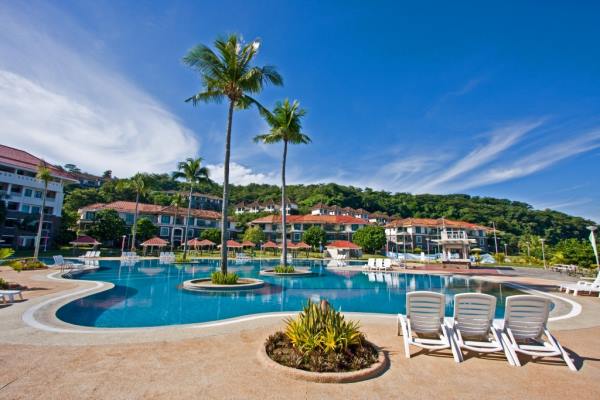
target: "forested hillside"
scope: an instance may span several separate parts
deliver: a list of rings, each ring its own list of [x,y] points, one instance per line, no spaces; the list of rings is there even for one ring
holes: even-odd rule
[[[406,193],[394,193],[364,189],[330,183],[310,185],[288,185],[289,197],[298,203],[301,213],[307,213],[313,205],[321,202],[325,204],[363,208],[371,212],[383,212],[396,217],[421,217],[458,219],[489,226],[494,222],[498,230],[502,231],[505,240],[512,245],[517,245],[519,235],[535,235],[544,237],[551,243],[557,243],[560,239],[573,238],[585,239],[589,233],[586,228],[592,221],[551,210],[535,210],[528,204],[511,200],[472,196],[460,194],[442,195],[414,195]],[[87,189],[69,188],[65,201],[66,220],[80,207],[96,202],[108,202],[118,200],[135,200],[135,192],[127,185],[128,179],[116,179],[106,182],[100,189]],[[242,201],[252,201],[279,200],[280,190],[278,186],[262,184],[252,184],[244,186],[233,185],[231,192],[231,207]],[[173,180],[166,174],[147,174],[147,184],[153,190],[142,201],[158,204],[170,204],[170,195],[160,192],[165,190],[184,189],[184,184]],[[196,190],[220,196],[222,187],[214,182],[202,183]]]

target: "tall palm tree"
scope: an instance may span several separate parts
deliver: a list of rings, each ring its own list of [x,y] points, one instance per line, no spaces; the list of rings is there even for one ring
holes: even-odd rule
[[[202,166],[202,158],[189,158],[184,162],[180,162],[178,165],[178,171],[173,172],[172,175],[174,179],[183,178],[189,183],[190,187],[189,191],[187,215],[185,227],[184,240],[184,250],[183,259],[185,260],[187,256],[188,246],[188,231],[191,212],[191,208],[193,189],[194,184],[199,182],[208,180],[208,175],[209,173],[207,168]]]
[[[44,212],[47,193],[48,185],[52,178],[51,173],[49,169],[43,161],[42,163],[38,168],[36,176],[37,179],[43,181],[44,185],[44,188],[42,196],[42,205],[40,209],[38,228],[37,235],[35,241],[34,258],[37,259],[38,258],[44,219]]]
[[[286,215],[287,211],[286,198],[286,182],[285,178],[288,144],[308,144],[311,140],[307,135],[301,132],[302,128],[301,118],[305,116],[306,112],[296,100],[291,104],[287,98],[282,102],[277,102],[273,112],[263,111],[261,112],[270,128],[269,133],[256,136],[253,141],[269,144],[283,142],[283,152],[281,172],[282,185],[281,198],[282,241],[282,261],[284,266],[287,265],[287,244]]]
[[[202,102],[219,102],[225,99],[229,101],[225,148],[222,211],[221,226],[221,271],[227,274],[227,236],[228,220],[227,216],[229,197],[229,170],[232,124],[234,108],[245,109],[255,104],[259,110],[264,108],[250,95],[260,92],[267,83],[282,85],[283,79],[273,66],[256,67],[252,64],[261,44],[256,40],[250,43],[245,43],[236,34],[223,38],[219,38],[213,43],[217,53],[208,47],[202,44],[196,46],[183,58],[183,62],[200,73],[202,88],[200,92],[186,100],[195,106]]]
[[[147,195],[149,191],[149,188],[146,184],[146,180],[144,174],[138,173],[134,175],[129,183],[130,187],[136,192],[136,196],[134,218],[132,229],[131,251],[135,251],[136,236],[138,213],[139,203],[140,197],[143,197]]]
[[[170,205],[175,207],[174,224],[173,229],[171,229],[171,237],[170,250],[173,251],[174,237],[174,226],[176,225],[178,216],[179,208],[183,206],[183,197],[180,193],[176,193],[173,197],[171,201]]]

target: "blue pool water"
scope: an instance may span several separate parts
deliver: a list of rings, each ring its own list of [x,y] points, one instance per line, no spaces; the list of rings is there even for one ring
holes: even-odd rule
[[[224,293],[201,293],[182,290],[180,286],[183,281],[195,278],[207,277],[218,268],[217,260],[202,260],[196,264],[161,264],[156,260],[139,261],[133,266],[121,265],[119,261],[100,261],[100,269],[76,275],[73,279],[105,281],[116,285],[113,289],[85,297],[67,304],[57,311],[57,317],[66,322],[79,325],[98,327],[143,327],[204,322],[266,312],[298,311],[308,299],[316,300],[325,298],[337,309],[349,312],[386,313],[393,314],[405,312],[405,295],[407,291],[428,290],[445,293],[446,297],[446,313],[451,316],[453,307],[453,294],[476,291],[495,295],[498,299],[497,317],[503,317],[504,296],[518,293],[513,289],[493,283],[453,276],[419,275],[397,273],[368,275],[363,273],[328,269],[322,261],[294,261],[294,266],[310,268],[315,274],[309,277],[260,277],[268,283],[264,288],[254,290]],[[274,266],[278,261],[252,261],[231,264],[229,270],[245,277],[259,277],[260,270]]]

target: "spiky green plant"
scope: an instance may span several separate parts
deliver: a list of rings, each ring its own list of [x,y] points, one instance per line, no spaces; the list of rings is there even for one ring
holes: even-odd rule
[[[321,350],[327,353],[346,351],[349,346],[361,344],[364,338],[359,329],[359,324],[354,321],[346,321],[343,315],[330,307],[326,301],[316,304],[309,300],[301,313],[295,318],[290,318],[286,320],[286,328],[285,333],[297,350],[306,356],[316,350]]]
[[[278,265],[274,267],[274,272],[277,273],[291,273],[295,272],[295,270],[294,266],[290,265]]]
[[[226,285],[232,285],[236,284],[239,278],[239,276],[235,273],[228,273],[224,274],[220,271],[216,271],[211,274],[211,281],[213,284]]]

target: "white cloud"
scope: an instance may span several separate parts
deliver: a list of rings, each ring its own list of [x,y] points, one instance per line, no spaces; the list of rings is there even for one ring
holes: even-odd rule
[[[21,148],[55,163],[74,163],[88,171],[98,173],[111,168],[116,176],[127,176],[139,171],[172,171],[177,161],[198,154],[199,143],[191,131],[154,98],[123,77],[115,68],[111,68],[84,49],[76,49],[77,44],[58,40],[52,31],[46,31],[36,18],[18,10],[12,10],[5,4],[0,15],[0,135],[2,144]],[[91,38],[87,32],[74,24],[64,15],[53,9],[43,9],[63,21],[69,30],[60,37],[71,37],[85,42]]]
[[[264,183],[271,184],[280,184],[279,175],[277,172],[265,173],[256,172],[249,168],[240,164],[233,162],[230,163],[229,179],[231,184],[245,185],[251,183],[256,183],[260,184]],[[210,178],[216,182],[221,183],[223,182],[224,170],[223,164],[217,165],[206,165],[210,172],[209,174]]]

